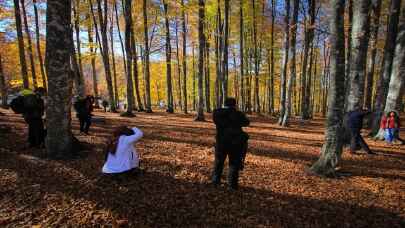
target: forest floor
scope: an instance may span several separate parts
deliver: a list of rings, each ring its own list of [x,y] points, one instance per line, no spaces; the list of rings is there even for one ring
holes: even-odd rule
[[[210,177],[213,161],[213,150],[215,129],[210,116],[206,122],[193,122],[193,115],[174,114],[170,115],[163,112],[156,112],[151,114],[139,113],[132,119],[120,117],[116,114],[96,112],[96,116],[104,118],[105,122],[93,123],[90,136],[79,135],[79,140],[88,144],[87,149],[78,160],[56,161],[43,158],[43,150],[27,150],[27,129],[22,117],[0,108],[0,227],[34,227],[81,226],[134,227],[405,227],[405,146],[388,146],[383,142],[367,141],[377,155],[352,155],[345,149],[340,169],[348,175],[334,180],[309,175],[304,171],[318,158],[324,135],[324,120],[319,119],[309,122],[292,121],[290,128],[280,128],[273,118],[251,117],[252,126],[246,129],[251,137],[245,168],[240,177],[240,191],[229,191],[225,184],[218,188],[210,185]],[[112,180],[99,174],[104,160],[103,146],[116,125],[138,126],[146,135],[136,146],[141,156],[141,165],[146,173],[122,181]],[[78,136],[78,121],[74,120],[74,134]],[[225,168],[224,181],[226,180],[227,168]]]

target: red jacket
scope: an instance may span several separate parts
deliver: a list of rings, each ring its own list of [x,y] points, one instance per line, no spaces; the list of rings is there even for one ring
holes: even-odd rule
[[[400,124],[395,117],[391,117],[391,116],[389,117],[383,116],[380,123],[380,128],[384,129],[391,128],[391,129],[394,128],[400,128]]]

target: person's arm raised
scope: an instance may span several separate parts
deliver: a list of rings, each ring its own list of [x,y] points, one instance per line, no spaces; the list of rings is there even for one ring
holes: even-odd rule
[[[134,133],[134,134],[129,136],[125,136],[124,141],[125,143],[130,144],[137,142],[137,141],[143,137],[143,132],[139,129],[135,127],[133,128],[132,129]]]

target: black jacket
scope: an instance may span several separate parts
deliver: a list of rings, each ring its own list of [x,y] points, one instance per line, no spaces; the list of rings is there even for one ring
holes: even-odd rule
[[[347,124],[348,128],[352,129],[353,130],[361,130],[363,127],[363,118],[371,112],[361,111],[352,111],[346,114]]]
[[[244,113],[239,111],[234,108],[222,108],[214,110],[213,116],[213,120],[216,126],[217,132],[217,141],[225,143],[233,141],[247,140],[247,134],[243,132],[242,127],[246,127],[249,126],[250,122]]]

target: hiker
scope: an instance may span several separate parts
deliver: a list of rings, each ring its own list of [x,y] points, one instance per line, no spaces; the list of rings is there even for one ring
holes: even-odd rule
[[[364,150],[367,154],[375,154],[375,153],[371,151],[361,135],[361,130],[363,127],[363,119],[368,115],[372,113],[367,110],[355,110],[346,114],[347,116],[347,126],[350,132],[350,151],[352,154],[356,154],[356,150],[360,148]]]
[[[104,112],[107,112],[107,108],[109,105],[109,104],[107,100],[103,100],[102,103],[103,109],[104,107]]]
[[[126,173],[133,171],[139,167],[139,156],[134,146],[137,141],[143,137],[143,132],[139,129],[135,127],[131,129],[125,126],[120,126],[115,129],[111,139],[108,143],[105,152],[105,163],[102,168],[102,172],[107,174],[111,174]]]
[[[23,116],[25,121],[28,125],[28,140],[30,148],[36,148],[43,147],[45,142],[45,132],[43,118],[45,107],[44,101],[42,98],[46,92],[44,88],[41,87],[36,89],[33,93],[26,90],[23,91],[22,94],[24,98],[23,101]]]
[[[235,191],[238,187],[239,170],[243,170],[244,160],[247,151],[248,141],[248,134],[243,131],[241,127],[246,127],[250,123],[245,114],[237,110],[236,105],[236,100],[233,98],[227,98],[225,101],[225,106],[226,107],[214,110],[213,116],[213,120],[216,126],[216,138],[215,157],[212,181],[215,186],[219,185],[225,161],[227,156],[229,157],[229,172],[228,179],[229,187]]]
[[[384,115],[381,119],[380,128],[384,129],[384,137],[386,142],[391,144],[392,143],[396,144],[398,143],[402,143],[402,142],[399,138],[400,121],[399,117],[395,111],[391,111]]]
[[[80,98],[75,102],[74,107],[75,107],[80,124],[80,133],[84,133],[87,135],[89,134],[89,130],[91,123],[92,114],[94,101],[94,97],[90,96],[85,97],[87,98],[81,99]]]

